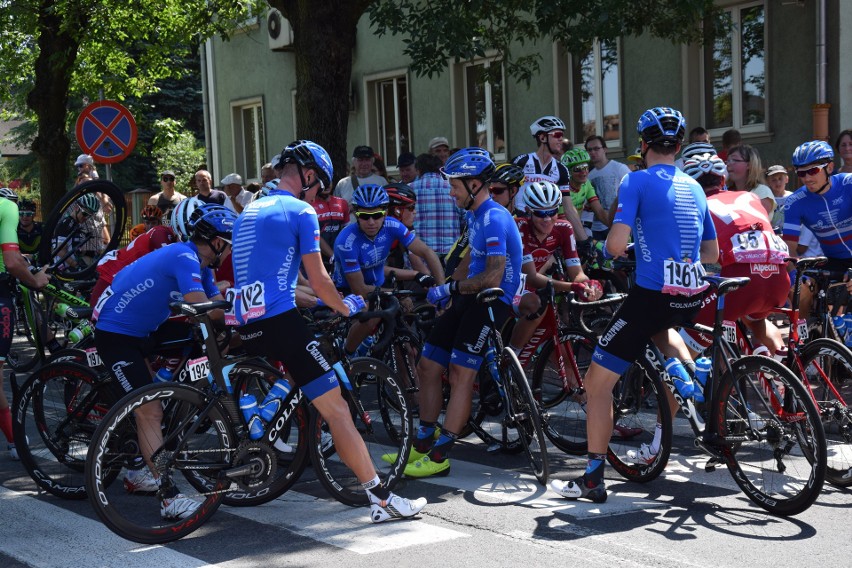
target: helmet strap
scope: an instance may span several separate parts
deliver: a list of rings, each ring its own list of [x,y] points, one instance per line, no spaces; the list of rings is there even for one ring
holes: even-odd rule
[[[309,184],[307,182],[304,175],[302,166],[297,163],[297,167],[301,182],[302,188],[298,197],[299,199],[304,201],[306,193],[312,189],[315,185],[320,184],[320,192],[325,187],[319,179],[318,176],[314,181]]]
[[[464,208],[465,210],[469,210],[475,201],[476,197],[482,190],[485,185],[484,183],[481,183],[480,188],[476,192],[472,192],[468,184],[468,179],[472,178],[461,178],[460,181],[464,184],[465,189],[469,196],[469,200],[468,204]]]

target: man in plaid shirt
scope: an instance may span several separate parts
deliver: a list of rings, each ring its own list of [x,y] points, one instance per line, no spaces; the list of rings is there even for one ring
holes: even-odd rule
[[[455,201],[450,195],[450,184],[440,173],[441,161],[436,155],[422,154],[417,159],[415,165],[418,175],[417,179],[410,184],[417,197],[417,207],[415,213],[414,228],[417,235],[441,258],[449,252],[461,232],[461,221],[463,212],[456,207]]]

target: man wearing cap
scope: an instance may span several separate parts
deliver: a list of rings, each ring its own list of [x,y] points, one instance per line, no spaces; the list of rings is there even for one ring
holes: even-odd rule
[[[787,190],[789,179],[787,169],[782,165],[772,165],[767,169],[766,174],[767,184],[770,188],[773,194],[776,203],[776,207],[771,221],[773,227],[783,226],[784,218],[784,205],[788,197],[793,193]]]
[[[228,198],[223,191],[212,189],[212,176],[209,171],[201,169],[194,174],[194,179],[197,190],[196,198],[203,203],[211,203],[224,206]]]
[[[429,147],[429,153],[438,157],[441,161],[441,167],[446,162],[450,154],[450,148],[448,139],[446,137],[438,136],[430,140]]]
[[[155,206],[161,210],[164,214],[163,218],[168,219],[171,211],[179,203],[187,197],[175,190],[176,178],[175,173],[171,170],[164,170],[160,176],[161,191],[151,196],[146,204]]]
[[[342,178],[338,183],[334,191],[335,195],[344,199],[351,205],[352,196],[356,188],[366,184],[374,184],[383,186],[387,184],[387,179],[372,172],[375,156],[373,149],[369,146],[362,145],[355,148],[352,155],[352,161],[353,173],[349,176]]]
[[[99,179],[99,175],[94,165],[93,157],[88,154],[80,154],[75,161],[75,166],[77,169],[77,175],[86,174],[92,179]]]
[[[252,200],[252,193],[244,189],[242,183],[242,179],[240,175],[236,173],[231,173],[224,177],[220,183],[227,198],[225,206],[239,215],[243,210]]]
[[[411,152],[404,152],[397,158],[397,165],[399,172],[400,183],[410,184],[417,178],[417,171],[415,167],[416,156]]]

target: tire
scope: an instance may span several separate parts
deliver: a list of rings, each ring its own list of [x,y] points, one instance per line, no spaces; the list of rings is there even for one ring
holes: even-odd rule
[[[589,366],[596,343],[591,336],[576,330],[560,333],[561,344],[570,347],[563,352],[551,339],[544,343],[538,355],[531,380],[533,393],[541,403],[543,427],[547,436],[558,449],[571,455],[583,455],[587,454],[586,413],[583,405],[585,398],[582,383],[582,378]],[[567,391],[563,379],[567,380],[569,389]]]
[[[92,277],[101,258],[108,252],[117,248],[124,231],[127,214],[124,196],[120,188],[112,182],[104,180],[91,180],[77,186],[63,196],[48,216],[45,225],[38,256],[41,264],[54,264],[56,240],[59,224],[76,210],[75,204],[80,197],[90,194],[99,194],[104,210],[104,204],[111,209],[105,220],[109,241],[105,246],[99,244],[96,251],[73,250],[72,257],[78,266],[71,267],[64,263],[54,269],[54,274],[61,278],[71,280],[82,280]],[[93,234],[91,242],[95,243]]]
[[[852,475],[848,475],[852,470],[852,411],[848,407],[848,401],[852,401],[852,351],[840,342],[822,338],[813,340],[802,348],[801,361],[805,371],[804,377],[800,377],[810,388],[821,416],[827,444],[827,462],[826,479],[830,484],[840,487],[852,487]]]
[[[732,362],[732,371],[723,375],[719,386],[717,430],[720,436],[722,455],[736,483],[754,503],[771,513],[782,516],[795,515],[807,509],[817,498],[824,482],[826,470],[825,436],[819,414],[808,391],[791,371],[778,362],[762,356],[747,356]]]
[[[508,347],[504,347],[501,363],[501,377],[505,385],[510,408],[509,411],[510,423],[519,433],[518,438],[535,476],[542,485],[546,485],[549,472],[549,467],[546,438],[542,426],[539,408],[526,377],[514,352]]]
[[[654,480],[662,473],[669,459],[672,443],[672,420],[664,385],[659,374],[662,369],[658,369],[645,358],[640,358],[620,378],[613,390],[614,424],[618,424],[625,428],[636,429],[638,434],[628,437],[611,437],[607,457],[610,464],[621,476],[631,481],[644,483]],[[637,455],[643,443],[651,446],[658,422],[661,426],[661,441],[659,451],[649,463],[630,457],[635,451]]]
[[[15,407],[14,420],[15,443],[23,466],[41,489],[64,499],[84,499],[86,495],[84,469],[87,452],[95,430],[115,400],[107,383],[88,367],[70,362],[61,362],[45,365],[29,377],[20,389]]]
[[[515,429],[510,429],[505,427],[508,417],[505,401],[497,385],[488,368],[488,364],[484,361],[477,374],[473,387],[471,414],[467,424],[470,429],[488,446],[488,451],[499,451],[507,453],[518,453],[523,451]]]
[[[222,473],[230,467],[239,447],[228,415],[219,402],[211,404],[203,392],[190,386],[168,383],[156,383],[137,390],[120,399],[104,418],[97,430],[86,462],[85,477],[90,501],[101,521],[111,530],[123,538],[144,544],[161,544],[182,538],[203,525],[218,508],[231,481]],[[177,472],[193,471],[197,476],[207,472],[208,477],[218,479],[218,483],[209,492],[193,493],[187,484],[180,488],[185,496],[200,502],[200,506],[188,518],[166,520],[161,517],[159,499],[126,493],[122,481],[114,482],[123,468],[138,469],[139,447],[137,429],[133,410],[146,403],[151,404],[165,404],[163,428],[165,443],[152,457],[161,464],[158,468],[162,478],[178,484],[183,477]],[[206,410],[210,410],[202,419],[198,416]]]
[[[341,393],[348,406],[356,429],[363,439],[379,478],[388,489],[393,489],[402,476],[407,462],[413,437],[413,421],[408,396],[388,367],[380,361],[367,357],[351,359],[347,375],[352,391],[341,385]],[[352,506],[361,506],[369,504],[367,496],[360,482],[338,453],[326,422],[314,408],[310,419],[309,442],[310,458],[321,483],[332,497],[345,504]],[[394,404],[381,401],[393,398]]]
[[[45,359],[44,346],[44,339],[46,335],[46,319],[43,314],[43,308],[39,301],[37,293],[19,286],[20,295],[15,297],[16,307],[16,315],[15,336],[22,336],[26,338],[26,342],[13,345],[7,358],[7,362],[11,369],[18,372],[26,372],[32,370],[37,364]],[[28,300],[31,308],[33,321],[27,318],[26,300]],[[25,300],[24,295],[28,296]]]

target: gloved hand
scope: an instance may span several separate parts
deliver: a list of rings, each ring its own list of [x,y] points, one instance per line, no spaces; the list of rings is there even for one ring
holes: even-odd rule
[[[458,281],[452,281],[449,283],[432,287],[428,290],[426,299],[430,304],[434,305],[440,309],[443,309],[448,303],[453,293],[458,293]]]
[[[430,275],[418,272],[415,276],[415,281],[423,287],[428,288],[435,286],[436,282],[435,278]]]
[[[350,294],[343,298],[343,302],[349,310],[347,317],[351,317],[365,308],[366,305],[365,302],[361,296],[356,294]]]
[[[576,283],[572,283],[571,289],[577,296],[578,300],[585,302],[593,301],[602,297],[603,291],[602,285],[597,280],[588,280],[588,281]]]

